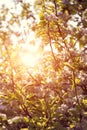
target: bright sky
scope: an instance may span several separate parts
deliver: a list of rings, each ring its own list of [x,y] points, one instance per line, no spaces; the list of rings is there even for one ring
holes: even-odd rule
[[[0,6],[4,5],[3,4],[7,6],[8,7],[12,7],[14,5],[13,0],[0,0]]]
[[[0,7],[3,3],[4,4],[8,7],[11,7],[15,4],[13,3],[20,0],[0,0]],[[33,4],[35,0],[23,0],[30,3],[31,4]]]
[[[19,32],[20,30],[21,36],[19,37],[23,37],[25,41],[24,46],[22,46],[22,50],[20,51],[22,51],[21,55],[21,59],[20,59],[22,63],[26,64],[27,65],[32,66],[36,65],[39,59],[40,55],[38,51],[39,51],[38,49],[41,41],[40,40],[40,39],[35,38],[35,34],[32,30],[31,32],[27,27],[27,22],[26,20],[22,20],[21,22],[21,26],[19,30],[19,26],[15,23],[13,23],[15,24],[9,27],[16,32]],[[7,7],[10,8],[14,7],[13,8],[15,7],[15,2],[20,0],[0,0],[0,8],[3,4]],[[13,34],[12,33],[11,39],[13,44],[15,45],[19,43],[18,40],[19,38]],[[24,0],[24,2],[28,2],[32,5],[34,5],[33,4],[35,0]],[[19,13],[21,9],[20,10],[20,6],[19,4],[18,9],[16,7],[16,10],[15,10],[17,14]],[[32,46],[34,45],[28,44],[32,41],[34,40],[36,44],[37,45]],[[11,17],[10,14],[9,12],[8,19],[10,20]],[[32,11],[33,11],[33,7],[32,7]],[[25,36],[25,32],[26,30],[26,34]]]

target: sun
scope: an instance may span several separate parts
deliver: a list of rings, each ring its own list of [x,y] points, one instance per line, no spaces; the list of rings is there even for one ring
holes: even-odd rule
[[[37,67],[39,63],[41,58],[41,53],[38,46],[36,45],[27,44],[23,44],[21,49],[20,53],[19,57],[20,55],[20,61],[23,66],[35,69],[36,67],[36,65]]]

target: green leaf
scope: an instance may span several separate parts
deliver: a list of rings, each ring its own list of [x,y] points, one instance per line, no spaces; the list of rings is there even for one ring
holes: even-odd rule
[[[68,67],[73,70],[76,69],[74,67],[67,62],[64,62],[64,65]]]
[[[84,105],[87,105],[87,99],[83,99],[83,101],[82,101]]]
[[[80,83],[80,79],[79,78],[75,78],[75,83],[78,84]]]
[[[74,128],[75,126],[75,124],[70,124],[70,128]]]

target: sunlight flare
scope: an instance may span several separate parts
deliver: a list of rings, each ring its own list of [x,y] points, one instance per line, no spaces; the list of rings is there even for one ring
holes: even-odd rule
[[[38,66],[38,65],[40,61],[40,56],[41,58],[40,53],[38,46],[37,45],[25,44],[24,44],[21,49],[20,56],[20,62],[21,62],[23,66],[27,67],[34,68],[37,66]]]

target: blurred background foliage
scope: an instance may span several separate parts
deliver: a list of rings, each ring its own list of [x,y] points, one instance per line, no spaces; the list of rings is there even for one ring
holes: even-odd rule
[[[11,8],[4,5],[0,6],[0,129],[3,130],[64,130],[87,130],[87,4],[86,0],[35,0],[33,4],[30,1],[16,0]],[[29,40],[28,36],[32,33],[30,32],[33,31],[38,39],[41,39],[40,47],[41,51],[41,59],[35,69],[29,66],[25,67],[20,61],[19,51],[21,53],[21,46],[27,42],[30,44],[36,44],[36,41],[27,41]],[[49,46],[50,50],[45,51],[45,47]]]

